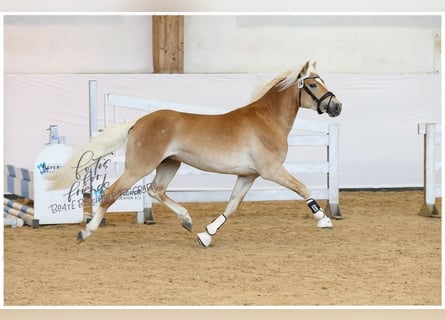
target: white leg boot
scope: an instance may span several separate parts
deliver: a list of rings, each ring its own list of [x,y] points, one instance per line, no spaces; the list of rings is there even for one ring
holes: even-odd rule
[[[206,232],[200,233],[197,234],[199,244],[203,247],[208,247],[210,244],[212,240],[212,236],[214,236],[220,227],[224,224],[227,219],[223,214],[219,216],[216,219],[206,227]]]
[[[307,203],[309,207],[312,211],[314,216],[317,220],[317,227],[320,228],[329,228],[329,229],[333,228],[333,225],[330,218],[326,216],[324,212],[320,207],[316,201],[311,198],[307,200]]]

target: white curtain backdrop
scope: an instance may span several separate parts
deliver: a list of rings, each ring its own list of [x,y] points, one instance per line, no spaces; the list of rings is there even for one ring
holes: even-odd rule
[[[34,161],[41,150],[48,141],[48,127],[52,124],[59,125],[59,135],[65,136],[68,144],[74,148],[89,141],[89,107],[88,80],[98,80],[98,102],[101,110],[105,93],[128,95],[144,98],[220,108],[229,110],[248,103],[257,87],[273,78],[277,74],[243,74],[125,75],[58,75],[6,74],[4,83],[4,162],[33,170]],[[340,188],[408,187],[421,186],[423,182],[423,138],[417,134],[417,123],[422,122],[441,122],[440,74],[393,74],[387,75],[371,74],[330,74],[322,76],[329,87],[343,103],[343,111],[340,117],[333,118],[308,110],[300,110],[298,118],[341,124],[340,135]],[[288,155],[297,158],[313,157],[310,151],[300,150],[295,154]],[[305,183],[316,184],[321,183],[311,178],[300,177]]]

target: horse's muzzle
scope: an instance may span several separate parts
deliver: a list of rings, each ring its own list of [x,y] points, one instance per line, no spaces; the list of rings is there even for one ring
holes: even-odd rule
[[[330,102],[327,107],[327,112],[330,117],[336,117],[340,115],[342,108],[342,103],[338,101],[333,99],[333,101],[330,101]]]

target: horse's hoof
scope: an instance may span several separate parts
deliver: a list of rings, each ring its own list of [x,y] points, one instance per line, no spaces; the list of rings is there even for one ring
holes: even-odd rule
[[[192,223],[188,222],[183,222],[182,225],[182,227],[186,229],[187,231],[192,232]]]
[[[209,246],[212,240],[212,237],[206,232],[202,232],[204,233],[198,233],[197,236],[197,240],[201,247],[206,248]]]
[[[78,244],[84,241],[86,239],[84,239],[82,231],[79,231],[77,235],[77,242]]]
[[[317,222],[317,226],[318,228],[327,229],[333,229],[333,225],[330,218],[325,216],[325,217],[321,219]]]

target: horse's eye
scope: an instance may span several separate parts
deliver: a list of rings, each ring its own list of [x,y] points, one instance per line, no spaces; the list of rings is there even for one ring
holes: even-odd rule
[[[309,87],[314,88],[318,87],[317,86],[317,84],[316,83],[313,83],[309,84]]]

